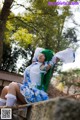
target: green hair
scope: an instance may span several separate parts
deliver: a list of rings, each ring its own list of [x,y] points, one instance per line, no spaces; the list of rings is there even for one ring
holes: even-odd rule
[[[46,49],[41,52],[41,53],[45,55],[45,61],[50,61],[52,58],[54,54],[53,55],[53,51]]]

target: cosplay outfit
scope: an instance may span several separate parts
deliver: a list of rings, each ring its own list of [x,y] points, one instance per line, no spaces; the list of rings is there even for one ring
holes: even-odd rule
[[[26,69],[24,73],[24,77],[23,84],[20,85],[20,91],[25,98],[25,99],[27,103],[32,102],[37,102],[45,100],[48,100],[49,98],[47,93],[45,92],[48,90],[49,82],[50,84],[50,79],[52,75],[53,70],[52,70],[53,68],[51,68],[47,73],[46,68],[46,67],[49,63],[52,67],[54,66],[54,63],[56,63],[56,58],[58,58],[64,62],[64,63],[73,62],[74,60],[74,53],[72,49],[70,48],[68,48],[62,51],[58,52],[53,56],[53,52],[52,51],[41,48],[37,48],[34,55],[33,60],[34,61],[38,61],[38,57],[39,53],[40,53],[44,54],[46,59],[45,60],[46,62],[44,64],[44,69],[42,70],[41,71],[40,66],[43,64],[39,62],[34,62],[28,67]],[[42,80],[41,78],[42,76]]]
[[[45,66],[43,70],[40,69],[40,66],[43,64],[39,62],[33,62],[30,66],[25,69],[24,73],[24,77],[23,84],[19,84],[20,88],[20,91],[24,97],[27,103],[32,103],[41,101],[48,100],[49,98],[47,93],[45,92],[44,87],[44,86],[40,83],[42,83],[41,80],[41,74],[45,75],[47,73],[46,68],[47,63],[48,65],[49,60],[51,60],[53,56],[53,55],[52,51],[48,50],[46,50],[46,49],[41,52],[41,53],[45,55],[45,58],[46,62],[44,63],[44,67]],[[42,87],[40,86],[42,85]]]
[[[58,52],[54,55],[52,51],[41,48],[37,48],[34,54],[33,61],[36,61],[34,62],[28,67],[26,69],[24,72],[24,77],[23,84],[17,83],[19,85],[21,94],[23,95],[27,103],[31,103],[47,100],[49,99],[48,94],[46,92],[48,89],[50,81],[50,79],[52,75],[54,66],[56,63],[56,58],[58,58],[64,62],[65,63],[73,62],[75,59],[75,55],[74,51],[70,48],[68,48],[62,51]],[[13,106],[15,103],[17,99],[15,95],[11,94],[8,94],[4,97],[8,98],[5,100],[0,98],[0,106],[2,106],[6,104],[6,106]],[[40,66],[43,64],[39,62],[38,61],[38,56],[40,52],[44,54],[46,59],[45,60],[46,62],[44,64],[44,69],[40,69],[42,68]],[[52,67],[47,71],[46,72],[46,68],[49,63]]]

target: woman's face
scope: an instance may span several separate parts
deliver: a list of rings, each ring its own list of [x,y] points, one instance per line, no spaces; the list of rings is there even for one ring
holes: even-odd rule
[[[41,53],[40,53],[38,57],[38,61],[42,63],[45,61],[45,55]]]

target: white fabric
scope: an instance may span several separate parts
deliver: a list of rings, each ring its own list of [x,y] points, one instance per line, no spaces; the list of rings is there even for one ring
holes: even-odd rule
[[[6,100],[1,98],[0,99],[0,106],[4,106],[6,104]]]
[[[5,97],[7,98],[6,102],[6,106],[12,106],[16,103],[16,99],[17,100],[15,95],[11,94],[7,94]]]
[[[54,56],[52,60],[55,64],[56,62],[56,58],[58,58],[64,62],[65,63],[70,63],[74,61],[74,57],[73,54],[74,52],[72,48],[68,48],[64,50],[56,53]]]
[[[26,77],[26,73],[28,73],[29,75],[30,71],[30,70],[32,66],[32,64],[26,68],[24,72],[24,78],[23,83],[28,82]],[[34,63],[33,62],[33,64],[34,64]]]
[[[4,103],[6,102],[6,100],[1,98],[0,97],[0,101]]]
[[[39,53],[43,51],[45,49],[43,48],[37,47],[34,53],[34,55],[32,61],[37,61]]]
[[[40,70],[40,66],[42,63],[37,62],[37,64],[33,65],[30,70],[30,75],[31,83],[34,85],[40,85],[41,83],[41,76],[40,72],[41,74]]]
[[[8,93],[9,94],[5,95],[5,98],[9,98],[8,97],[16,99],[16,96],[12,94]]]

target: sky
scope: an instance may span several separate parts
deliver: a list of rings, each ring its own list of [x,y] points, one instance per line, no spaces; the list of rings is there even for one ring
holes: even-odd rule
[[[12,7],[11,11],[16,15],[19,13],[22,14],[25,12],[25,8],[17,6],[15,7],[16,6]],[[17,1],[17,4],[21,4],[27,7],[31,6],[30,5],[29,1],[28,3],[29,0],[14,0]],[[4,0],[0,0],[0,7],[4,6],[1,4],[5,1]],[[26,3],[26,1],[27,1],[27,2]],[[15,4],[14,3],[14,5],[15,5]]]
[[[18,13],[23,14],[25,12],[25,8],[23,7],[15,6],[17,7],[13,7],[12,10],[15,14],[16,16]],[[20,4],[24,5],[26,8],[30,6],[30,3],[28,2],[24,2],[29,0],[17,0],[17,3]]]
[[[76,62],[72,63],[63,64],[62,69],[62,71],[67,71],[65,70],[80,68],[80,42],[77,42],[79,43],[75,43],[79,45],[79,48],[76,50],[75,55],[75,61]],[[76,22],[76,23],[80,24],[80,5],[71,5],[71,9],[70,9],[74,15],[73,16],[73,17]],[[75,24],[74,26],[72,19],[68,18],[70,19],[66,22],[65,22],[64,26],[66,30],[66,28],[72,28],[74,27],[78,30],[76,32],[78,40],[80,40],[80,25],[78,28]],[[16,7],[14,7],[11,9],[14,13],[16,16],[18,13],[23,14],[25,11],[26,10],[22,7],[19,8],[18,6]],[[18,5],[19,4],[22,4],[26,6],[27,7],[31,6],[30,5],[30,3],[28,2],[24,2],[27,0],[17,0]],[[22,63],[19,59],[18,64],[18,69],[22,64]],[[2,2],[5,0],[0,0],[0,7],[2,7]],[[59,0],[62,1],[66,1],[64,0]]]

